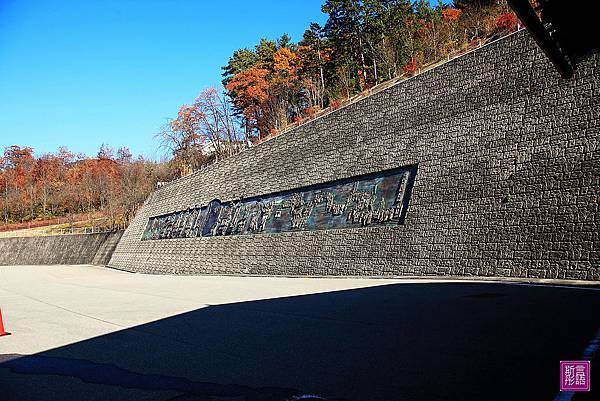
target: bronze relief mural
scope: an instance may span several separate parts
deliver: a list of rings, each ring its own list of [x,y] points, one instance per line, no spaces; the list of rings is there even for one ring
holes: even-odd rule
[[[207,204],[150,218],[142,236],[142,240],[155,240],[164,239],[288,232],[310,230],[334,229],[403,224],[406,214],[417,171],[417,165],[405,167],[296,189],[257,197],[226,201],[214,200]]]

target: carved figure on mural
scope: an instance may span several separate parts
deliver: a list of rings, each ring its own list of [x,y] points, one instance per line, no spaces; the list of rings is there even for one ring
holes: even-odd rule
[[[416,166],[412,166],[371,175],[348,179],[266,196],[226,202],[215,200],[206,205],[150,218],[141,240],[148,240],[210,236],[219,236],[324,229],[359,227],[378,225],[402,224],[404,219],[416,173]]]

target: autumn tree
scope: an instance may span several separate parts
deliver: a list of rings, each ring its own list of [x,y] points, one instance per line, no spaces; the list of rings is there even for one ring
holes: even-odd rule
[[[511,12],[505,1],[495,0],[453,0],[454,8],[461,10],[462,14],[460,20],[460,24],[468,41],[472,41],[478,38],[485,37],[492,34],[496,28],[496,20],[501,14]]]
[[[179,168],[181,175],[187,175],[213,159],[227,157],[237,152],[247,143],[233,110],[231,103],[223,93],[214,88],[207,88],[200,93],[192,105],[181,105],[177,118],[170,121],[157,135],[163,147],[171,151]],[[234,85],[233,78],[229,85]]]
[[[198,145],[200,137],[197,133],[199,123],[201,118],[200,113],[193,105],[184,105],[180,107],[177,117],[166,124],[156,136],[159,139],[161,147],[171,151],[181,175],[187,175],[204,163],[203,156]]]
[[[242,116],[242,122],[244,126],[246,137],[251,137],[253,132],[257,131],[259,137],[268,135],[269,129],[271,128],[265,111],[265,105],[268,99],[268,84],[267,77],[270,72],[266,69],[257,67],[253,67],[238,73],[229,79],[229,82],[226,87],[229,95],[233,100],[234,105],[238,109]]]
[[[3,168],[5,180],[4,197],[6,210],[20,215],[22,221],[26,216],[28,210],[29,218],[33,218],[34,214],[35,194],[36,196],[33,174],[35,164],[35,160],[33,156],[33,149],[28,147],[22,147],[14,145],[5,149],[3,159]]]
[[[149,163],[141,156],[134,160],[131,151],[125,147],[121,147],[117,151],[114,161],[116,162],[115,166],[118,174],[118,178],[109,198],[109,218],[112,211],[114,218],[112,224],[120,220],[124,222],[129,222],[133,217],[148,195],[152,191],[157,179],[152,173],[151,163]]]
[[[267,105],[269,108],[268,113],[271,117],[271,123],[274,129],[278,132],[284,130],[288,124],[295,116],[299,115],[304,108],[304,103],[300,91],[299,78],[300,60],[296,52],[288,47],[280,47],[274,55],[273,66],[273,70],[270,77],[268,86],[269,94]]]
[[[331,60],[331,50],[326,41],[322,27],[316,23],[311,23],[309,28],[304,32],[302,41],[299,44],[298,52],[301,84],[303,89],[306,93],[305,97],[308,101],[309,107],[313,107],[317,106],[321,109],[325,107],[326,94],[325,73],[328,64]]]
[[[236,153],[247,143],[249,138],[245,137],[240,129],[240,125],[233,114],[231,103],[222,91],[211,87],[203,90],[195,100],[194,107],[198,111],[199,119],[196,132],[206,154],[213,153],[217,159],[225,158]]]
[[[60,158],[50,153],[47,153],[43,155],[36,161],[33,174],[40,198],[43,216],[47,214],[49,210],[49,205],[55,193],[61,189],[61,178],[62,162]],[[50,205],[50,211],[53,209]]]
[[[103,145],[93,159],[83,155],[76,156],[66,148],[61,148],[55,153],[45,153],[36,158],[31,148],[15,146],[7,147],[0,158],[0,209],[4,224],[29,222],[33,220],[63,216],[88,215],[98,213],[111,224],[128,221],[159,180],[165,181],[174,178],[170,162],[155,163],[139,158],[134,160],[130,151],[126,148],[119,148],[116,153],[107,145]]]
[[[0,156],[0,186],[2,198],[2,215],[5,225],[9,222],[10,213],[8,195],[9,197],[9,188],[11,185],[10,178],[8,171],[8,164],[5,158]]]

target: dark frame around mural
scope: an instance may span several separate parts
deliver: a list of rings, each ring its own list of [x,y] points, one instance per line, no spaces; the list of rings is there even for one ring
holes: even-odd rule
[[[417,172],[418,164],[380,172],[352,177],[270,194],[222,202],[216,199],[207,204],[149,218],[141,240],[151,240],[289,232],[363,227],[400,225],[404,223]]]

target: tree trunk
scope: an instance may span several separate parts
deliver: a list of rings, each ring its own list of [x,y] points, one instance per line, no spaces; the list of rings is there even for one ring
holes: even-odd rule
[[[374,72],[374,76],[375,84],[376,86],[378,82],[377,65],[375,58],[373,58]]]
[[[358,36],[359,40],[359,44],[361,61],[363,77],[366,85],[367,79],[366,66],[363,48],[362,39],[360,35],[360,33]]]
[[[319,45],[318,54],[319,64],[320,76],[321,86],[320,105],[321,109],[324,108],[324,97],[325,89],[324,78],[324,74],[321,56],[320,47]]]

